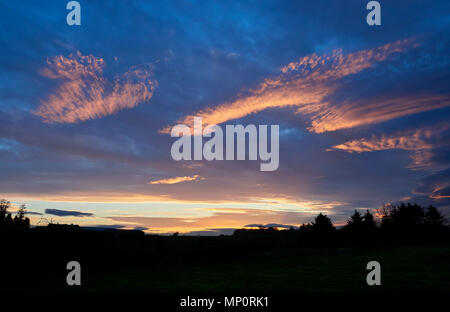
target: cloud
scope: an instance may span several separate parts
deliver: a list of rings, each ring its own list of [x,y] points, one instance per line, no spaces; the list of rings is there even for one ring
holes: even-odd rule
[[[297,112],[311,115],[311,125],[308,129],[313,132],[317,133],[321,133],[356,127],[366,125],[379,123],[405,116],[427,111],[444,107],[450,106],[450,97],[448,94],[440,95],[424,93],[422,94],[406,94],[399,96],[393,96],[371,99],[365,99],[353,101],[344,101],[333,106],[328,103],[323,103],[320,105],[308,107],[308,106],[299,108]]]
[[[73,216],[80,217],[91,216],[95,215],[92,213],[88,213],[76,211],[72,211],[55,209],[45,209],[45,213],[47,214],[59,216],[63,217],[68,216]]]
[[[133,228],[133,230],[142,231],[148,230],[148,228],[146,227],[136,226],[138,227]]]
[[[447,185],[440,185],[435,188],[432,193],[430,197],[434,199],[446,199],[444,198],[450,199],[450,183],[445,184]]]
[[[445,198],[449,198],[450,176],[450,168],[445,169],[432,174],[420,180],[421,185],[412,192],[417,195],[429,195],[430,198],[439,199]]]
[[[443,146],[449,146],[448,139],[445,134],[450,129],[450,125],[446,123],[442,123],[434,126],[425,127],[415,130],[409,130],[390,135],[382,135],[380,138],[374,135],[369,138],[364,138],[352,140],[341,144],[336,145],[326,151],[340,150],[352,153],[358,153],[396,149],[404,150],[413,152],[412,158],[413,162],[408,168],[417,169],[432,165],[433,149],[439,148]]]
[[[268,227],[281,228],[288,229],[292,228],[296,228],[297,226],[283,224],[273,223],[270,223],[266,224],[250,224],[243,226],[246,227],[261,227],[270,228]]]
[[[378,137],[374,136],[368,139],[365,138],[348,141],[344,143],[333,146],[330,150],[342,150],[351,153],[355,152],[357,153],[395,149],[411,150],[424,149],[430,149],[431,145],[424,140],[423,136],[429,137],[430,133],[422,130],[416,130],[413,134],[407,135],[395,135]]]
[[[187,217],[151,217],[129,216],[113,216],[108,218],[116,222],[125,223],[129,226],[139,226],[146,227],[156,232],[166,233],[177,231],[181,233],[216,229],[222,229],[226,228],[230,229],[241,228],[246,224],[263,224],[283,226],[287,223],[301,224],[305,222],[309,222],[311,218],[310,212],[298,211],[278,210],[256,209],[247,209],[246,213],[236,212],[214,212],[211,216]]]
[[[416,158],[418,163],[439,162],[448,164],[450,152],[438,154],[434,149],[421,149],[421,153],[412,150],[371,153],[325,152],[325,149],[355,139],[409,134],[393,132],[406,127],[448,116],[450,109],[441,109],[367,127],[365,125],[444,105],[449,77],[448,29],[444,1],[440,0],[425,17],[417,3],[408,6],[408,14],[395,14],[405,9],[399,4],[388,13],[396,26],[367,35],[368,28],[361,20],[350,18],[362,8],[352,5],[334,5],[332,10],[321,10],[319,4],[309,1],[300,1],[294,5],[268,5],[249,10],[248,6],[194,5],[180,18],[179,9],[159,20],[153,18],[154,12],[165,12],[168,8],[157,4],[131,4],[132,9],[140,14],[120,18],[113,24],[106,19],[96,19],[81,37],[58,28],[38,27],[52,22],[39,6],[10,8],[27,16],[23,23],[12,23],[7,45],[1,50],[4,73],[0,95],[2,106],[0,133],[10,140],[0,157],[3,171],[2,192],[10,199],[73,201],[67,206],[39,204],[40,213],[46,208],[77,210],[76,201],[95,202],[87,212],[103,214],[104,202],[121,202],[124,215],[136,201],[150,207],[132,213],[143,216],[180,217],[213,213],[192,209],[218,203],[224,207],[243,207],[305,210],[310,217],[320,208],[304,202],[344,202],[349,204],[329,208],[332,215],[362,207],[375,207],[383,202],[408,196],[420,177],[427,173],[404,170],[408,154]],[[103,99],[110,94],[116,78],[128,70],[129,65],[161,59],[154,71],[160,87],[149,101],[115,115],[88,122],[64,125],[42,123],[39,117],[29,114],[30,104],[36,110],[35,98],[48,102],[51,94],[57,95],[60,86],[72,79],[54,75],[50,79],[40,76],[36,70],[47,66],[47,77],[51,77],[57,54],[84,64],[76,55],[69,57],[68,52],[77,49],[94,56],[93,61],[102,58],[100,78],[105,82]],[[170,141],[165,137],[156,134],[158,130],[200,110],[236,102],[236,112],[247,114],[243,122],[280,124],[280,135],[284,128],[296,131],[280,137],[280,168],[275,174],[259,173],[255,162],[173,162],[170,156]],[[208,178],[204,181],[170,184],[148,185],[148,181],[188,176],[195,174]],[[106,16],[114,16],[131,9],[128,4],[107,7],[92,4],[90,12],[107,12]],[[258,105],[273,98],[268,108],[256,106],[247,111],[242,103],[250,103],[252,95]],[[422,46],[416,48],[413,41],[377,48],[413,35]],[[288,221],[262,219],[236,224],[265,223],[296,224]],[[216,16],[232,12],[236,22],[222,24]],[[294,203],[264,201],[279,197],[292,198]],[[353,129],[320,135],[314,134],[344,127]],[[150,214],[161,203],[169,208]],[[83,78],[89,91],[93,79]],[[228,57],[230,52],[240,53],[240,57]],[[198,23],[198,11],[206,17]],[[308,29],[299,39],[299,29]],[[232,113],[229,107],[224,107],[226,113]],[[49,65],[41,64],[49,57]],[[85,216],[84,223],[93,221]],[[15,14],[5,14],[13,20]],[[197,27],[187,27],[194,21]]]
[[[30,211],[27,210],[25,213],[25,214],[30,215],[44,215],[42,213]]]
[[[78,51],[76,55],[71,55],[67,58],[61,55],[47,61],[48,67],[42,70],[42,76],[61,81],[60,86],[44,100],[34,113],[47,123],[74,123],[102,117],[113,114],[123,109],[132,108],[145,101],[150,100],[157,83],[152,77],[152,71],[150,66],[142,66],[138,68],[134,68],[115,78],[113,83],[103,76],[103,70],[105,63],[103,59],[90,55],[84,56]]]
[[[148,184],[156,185],[161,184],[175,184],[183,182],[200,180],[205,179],[198,175],[194,175],[192,176],[185,176],[172,178],[157,180],[148,182]]]
[[[413,196],[407,199],[408,201],[413,202],[426,206],[431,204],[440,208],[442,212],[448,216],[450,216],[450,168],[446,168],[429,175],[419,180],[419,186],[413,190]]]
[[[232,235],[236,229],[234,228],[208,228],[207,229],[199,231],[192,231],[184,233],[183,234],[183,235],[192,236],[198,236],[196,235],[205,236],[209,236],[228,235]]]
[[[223,123],[227,121],[236,119],[271,108],[296,107],[298,113],[309,117],[312,125],[308,128],[311,132],[320,133],[354,127],[367,124],[377,123],[403,116],[450,105],[450,99],[447,94],[439,95],[425,93],[412,95],[391,96],[370,101],[366,98],[362,100],[352,101],[344,99],[339,101],[334,101],[330,98],[343,86],[341,80],[370,68],[379,62],[385,61],[395,53],[399,53],[420,46],[410,39],[406,39],[389,43],[379,47],[346,54],[341,50],[335,50],[329,54],[320,55],[314,54],[306,56],[281,68],[281,73],[278,77],[265,79],[256,89],[244,91],[239,94],[236,100],[224,103],[214,107],[209,107],[187,116],[179,120],[179,124],[193,125],[193,117],[202,116],[204,126]],[[171,127],[167,127],[159,131],[163,133],[169,133]]]
[[[115,224],[102,224],[100,225],[95,225],[83,226],[84,229],[91,230],[99,230],[116,229],[123,229],[127,227],[125,225]]]

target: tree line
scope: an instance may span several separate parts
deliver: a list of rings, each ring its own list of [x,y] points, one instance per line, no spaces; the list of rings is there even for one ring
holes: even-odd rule
[[[437,208],[431,205],[427,209],[416,204],[406,203],[402,203],[397,205],[388,204],[384,205],[375,212],[380,220],[379,229],[397,229],[401,230],[416,229],[422,227],[440,227],[444,225],[445,218]],[[377,224],[374,216],[368,209],[363,216],[359,211],[355,210],[348,220],[343,230],[350,232],[362,233],[367,232],[369,233],[377,229]],[[325,215],[320,213],[311,224],[303,224],[299,227],[299,231],[330,232],[336,230],[330,218]]]
[[[234,231],[233,237],[269,236],[299,237],[303,245],[341,245],[347,243],[366,243],[400,239],[413,241],[415,240],[434,239],[430,236],[441,234],[448,236],[449,228],[445,223],[445,217],[437,208],[431,205],[426,208],[416,204],[406,203],[401,203],[397,205],[386,204],[375,211],[375,215],[368,210],[363,213],[357,210],[351,215],[344,226],[337,228],[326,214],[320,213],[309,223],[301,224],[297,229],[279,230],[274,227],[261,227],[257,229],[238,229]],[[26,204],[21,205],[14,216],[7,210],[11,208],[11,203],[4,199],[0,199],[0,228],[6,229],[11,228],[30,228],[30,221],[26,214]]]
[[[22,204],[19,208],[14,217],[13,218],[11,213],[7,210],[11,208],[11,203],[4,199],[0,199],[0,227],[5,228],[30,228],[30,222],[29,218],[25,216],[26,214],[26,205]]]
[[[401,242],[422,243],[437,242],[448,239],[449,233],[449,228],[445,223],[445,216],[434,206],[423,207],[414,203],[401,203],[397,205],[387,204],[376,210],[374,215],[368,209],[363,213],[357,210],[351,215],[344,226],[336,227],[326,214],[320,213],[309,223],[302,224],[297,228],[292,227],[287,230],[279,230],[274,227],[261,227],[257,229],[237,229],[232,236],[242,237],[261,236],[283,236],[287,238],[297,237],[300,246],[340,246],[352,244],[365,245],[372,245],[376,243],[390,243]]]

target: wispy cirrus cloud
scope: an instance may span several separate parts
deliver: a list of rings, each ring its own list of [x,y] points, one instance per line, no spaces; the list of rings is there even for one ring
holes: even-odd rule
[[[380,122],[407,115],[450,105],[450,97],[446,95],[423,94],[411,96],[405,95],[370,101],[364,100],[354,101],[344,100],[332,103],[328,98],[341,88],[340,80],[350,75],[359,73],[366,69],[370,68],[379,62],[387,60],[392,54],[399,53],[420,46],[411,39],[392,42],[373,49],[363,50],[346,54],[341,50],[336,50],[329,54],[321,55],[314,54],[306,56],[281,68],[281,73],[278,77],[265,79],[256,89],[245,92],[233,101],[207,108],[185,117],[177,122],[192,126],[194,116],[202,116],[204,125],[218,124],[262,111],[269,108],[296,107],[298,113],[308,116],[312,125],[308,128],[311,132],[320,133]],[[170,126],[161,130],[162,133],[169,133]]]
[[[143,66],[131,69],[121,75],[116,76],[113,82],[104,77],[103,70],[105,63],[103,59],[90,55],[83,55],[79,51],[75,55],[71,54],[69,57],[57,56],[47,62],[48,66],[41,71],[42,76],[61,81],[58,88],[44,100],[34,113],[47,123],[74,123],[102,117],[113,114],[123,109],[132,108],[142,102],[150,100],[158,83],[153,78],[151,66]]]
[[[334,146],[326,151],[340,150],[352,153],[358,153],[389,150],[396,149],[404,150],[414,152],[411,156],[413,163],[408,167],[412,169],[418,169],[432,165],[433,149],[440,147],[449,145],[447,140],[445,134],[450,128],[449,124],[444,123],[433,126],[420,128],[416,130],[408,130],[390,135],[383,135],[378,137],[374,135],[369,138],[364,138],[348,141]]]
[[[407,94],[400,96],[393,96],[386,98],[377,98],[373,100],[346,101],[333,105],[326,103],[316,106],[299,108],[298,112],[310,115],[311,121],[311,125],[308,129],[313,132],[317,133],[321,133],[356,127],[366,125],[379,123],[401,117],[444,107],[450,106],[450,94],[440,95],[425,93],[423,94]]]
[[[425,205],[433,204],[434,205],[438,205],[443,208],[446,213],[450,212],[450,168],[446,168],[423,178],[419,182],[419,186],[412,192],[414,196],[410,198],[415,202]]]
[[[429,149],[433,146],[425,140],[431,136],[430,131],[418,130],[410,134],[384,136],[378,137],[374,135],[372,137],[368,138],[357,139],[333,146],[329,151],[334,150],[342,150],[351,153],[357,153],[397,149],[408,150]]]
[[[175,184],[183,182],[200,180],[205,179],[198,175],[194,175],[192,176],[183,176],[172,178],[157,180],[148,182],[148,184],[156,185],[161,184]]]

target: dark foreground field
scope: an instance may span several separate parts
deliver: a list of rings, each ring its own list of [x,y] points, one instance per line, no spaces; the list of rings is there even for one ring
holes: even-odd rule
[[[296,255],[266,259],[253,259],[214,264],[209,264],[179,268],[127,270],[117,270],[83,277],[82,286],[72,287],[66,286],[64,275],[59,279],[54,279],[43,285],[20,285],[20,289],[34,291],[58,290],[69,291],[118,291],[130,292],[134,291],[193,292],[222,292],[226,291],[263,292],[375,292],[379,291],[408,292],[450,292],[450,245],[445,246],[419,247],[389,247],[369,249],[360,249],[350,248],[344,249],[306,250]],[[366,282],[366,264],[372,260],[380,261],[382,286],[368,286]]]
[[[444,217],[432,206],[426,209],[417,205],[403,204],[387,210],[378,226],[369,211],[363,216],[355,211],[344,228],[336,229],[327,215],[319,214],[311,224],[301,225],[298,229],[280,230],[275,228],[239,229],[229,236],[173,236],[148,235],[138,230],[83,228],[76,225],[53,224],[30,228],[25,219],[7,218],[0,230],[2,254],[0,258],[0,288],[10,291],[44,291],[51,290],[74,291],[106,291],[197,292],[370,292],[374,291],[397,292],[450,292],[450,227],[444,224]],[[366,280],[368,272],[367,263],[377,261],[381,267],[381,285],[368,286]],[[69,263],[79,263],[81,271],[81,285],[67,286],[66,277],[71,270]]]

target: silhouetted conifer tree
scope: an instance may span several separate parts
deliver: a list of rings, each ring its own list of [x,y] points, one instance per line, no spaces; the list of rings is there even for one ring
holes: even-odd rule
[[[375,229],[376,227],[376,223],[374,217],[370,212],[371,211],[367,210],[363,218],[363,228],[367,231],[371,231]]]
[[[347,225],[345,226],[346,230],[350,231],[354,231],[358,232],[362,230],[363,226],[363,222],[364,220],[360,213],[356,210],[355,210],[354,214],[349,217],[351,218],[347,221]]]
[[[428,225],[435,226],[439,226],[443,225],[444,221],[444,217],[443,216],[436,207],[435,207],[431,205],[427,208],[427,210],[425,214],[425,223]]]
[[[332,223],[331,219],[321,213],[319,213],[319,214],[312,223],[312,229],[314,232],[321,233],[326,233],[331,232],[336,229]]]

